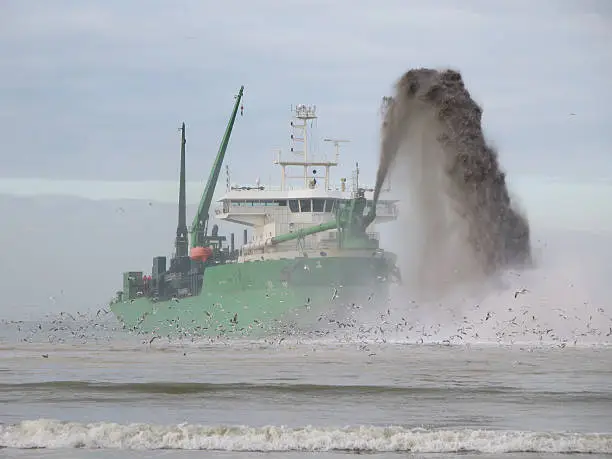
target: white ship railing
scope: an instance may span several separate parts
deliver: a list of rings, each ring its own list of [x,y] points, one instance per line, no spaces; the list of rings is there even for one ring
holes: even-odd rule
[[[232,191],[277,191],[291,191],[313,189],[325,189],[324,183],[317,183],[314,187],[310,188],[302,185],[295,185],[287,184],[283,190],[281,186],[275,185],[234,185],[229,189]],[[352,191],[354,187],[346,186],[344,190],[340,184],[330,184],[326,191]],[[374,186],[364,185],[359,187],[370,192],[374,191]]]

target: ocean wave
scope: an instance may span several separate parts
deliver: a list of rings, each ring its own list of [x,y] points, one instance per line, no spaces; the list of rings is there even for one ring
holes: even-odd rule
[[[333,385],[300,383],[296,382],[242,383],[168,382],[161,381],[139,382],[58,381],[5,384],[0,382],[0,393],[31,392],[52,392],[56,397],[59,393],[67,392],[73,395],[80,393],[139,394],[187,395],[231,393],[260,393],[311,394],[336,396],[345,394],[354,395],[384,394],[393,395],[429,395],[442,394],[447,396],[453,393],[465,395],[522,395],[536,394],[540,397],[548,397],[587,401],[592,400],[603,401],[612,399],[612,392],[578,391],[573,392],[563,391],[526,391],[522,388],[507,386],[466,386],[462,384],[416,386],[378,385]]]
[[[76,392],[129,393],[179,395],[228,392],[235,393],[239,392],[258,393],[270,392],[279,393],[312,393],[338,395],[343,393],[358,394],[381,394],[386,393],[407,394],[429,394],[439,392],[447,394],[452,390],[481,394],[499,394],[523,391],[517,388],[502,386],[475,387],[449,386],[406,387],[383,385],[333,385],[300,383],[296,382],[242,383],[167,382],[162,381],[142,382],[109,382],[87,381],[45,381],[39,382],[6,384],[0,382],[0,392],[11,392],[15,391],[26,392],[52,391],[56,393],[63,391]]]
[[[122,424],[102,422],[88,424],[44,419],[24,421],[17,424],[0,426],[0,446],[7,448],[77,448],[100,449],[135,449],[142,450],[167,449],[266,452],[313,451],[453,453],[464,452],[495,453],[529,452],[544,453],[583,453],[612,454],[612,433],[567,433],[479,430],[468,430],[409,429],[400,427],[361,426],[340,428],[311,426],[296,428],[277,426],[254,427],[244,426],[209,426],[190,424],[171,425],[133,424]]]

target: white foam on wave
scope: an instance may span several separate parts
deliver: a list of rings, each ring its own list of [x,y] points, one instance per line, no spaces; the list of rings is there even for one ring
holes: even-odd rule
[[[341,451],[446,453],[469,451],[487,453],[531,452],[554,453],[612,453],[612,433],[569,433],[473,430],[468,429],[458,430],[414,429],[395,427],[361,426],[340,428],[311,426],[299,428],[276,426],[257,427],[239,426],[210,426],[186,424],[175,425],[125,424],[101,422],[87,424],[43,419],[24,421],[18,424],[0,426],[0,445],[9,448],[77,448],[100,449],[136,449],[141,450],[164,449],[277,452],[292,451]]]

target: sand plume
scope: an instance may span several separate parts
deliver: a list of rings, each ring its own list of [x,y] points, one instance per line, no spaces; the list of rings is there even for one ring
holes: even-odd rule
[[[376,199],[385,180],[393,168],[394,183],[403,182],[410,202],[412,218],[404,231],[418,234],[418,254],[415,267],[417,285],[437,291],[470,280],[482,279],[504,268],[529,263],[531,259],[529,224],[509,196],[504,173],[499,166],[497,152],[485,140],[481,125],[482,110],[472,99],[459,72],[453,70],[413,69],[404,74],[395,85],[395,96],[384,98],[381,154],[375,194]]]

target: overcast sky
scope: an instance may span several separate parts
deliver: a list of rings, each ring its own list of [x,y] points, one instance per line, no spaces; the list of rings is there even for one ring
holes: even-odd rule
[[[343,146],[342,175],[348,177],[355,161],[359,160],[364,180],[372,183],[377,165],[380,102],[403,72],[418,66],[451,67],[460,71],[474,99],[483,107],[483,122],[488,139],[498,148],[512,188],[527,209],[531,220],[553,228],[612,232],[612,90],[612,0],[467,1],[351,0],[320,1],[274,0],[172,1],[0,0],[0,194],[65,194],[102,200],[128,198],[173,202],[176,198],[180,122],[187,122],[189,201],[198,201],[202,180],[207,178],[239,86],[245,84],[244,116],[237,119],[227,159],[234,183],[279,182],[280,174],[272,164],[273,150],[289,147],[289,107],[296,103],[317,104],[319,116],[315,138],[334,137],[352,140]],[[314,147],[322,155],[331,145],[322,142]]]
[[[4,178],[41,178],[59,180],[176,180],[179,124],[184,119],[188,125],[189,179],[198,181],[206,177],[240,84],[245,84],[245,116],[238,119],[228,159],[235,181],[254,181],[259,174],[264,182],[279,175],[271,164],[273,149],[288,146],[290,104],[305,103],[318,105],[318,136],[348,138],[343,157],[348,168],[358,159],[372,178],[376,164],[380,101],[403,71],[420,66],[453,67],[461,71],[474,98],[483,106],[486,132],[501,153],[502,162],[511,177],[531,176],[562,179],[566,183],[610,178],[612,167],[612,123],[608,107],[612,105],[609,83],[612,72],[612,1],[407,1],[240,1],[91,1],[73,0],[39,1],[3,0],[0,18],[0,176]],[[321,143],[321,152],[330,145]]]

